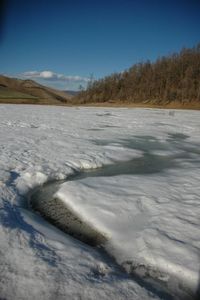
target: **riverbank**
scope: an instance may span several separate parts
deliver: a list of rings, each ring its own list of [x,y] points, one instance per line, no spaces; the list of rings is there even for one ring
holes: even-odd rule
[[[172,102],[165,104],[141,103],[124,102],[114,101],[103,102],[89,103],[83,103],[73,102],[73,100],[67,103],[56,102],[48,102],[45,98],[45,101],[41,100],[40,101],[27,99],[0,99],[0,104],[14,104],[41,105],[54,106],[79,107],[97,107],[124,108],[144,108],[173,109],[200,110],[200,102],[197,101],[188,103]]]

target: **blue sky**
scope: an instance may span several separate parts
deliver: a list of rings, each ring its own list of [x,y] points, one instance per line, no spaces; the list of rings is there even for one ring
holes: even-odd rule
[[[117,71],[123,71],[135,63],[149,59],[153,61],[160,56],[179,51],[183,47],[192,47],[200,41],[200,0],[109,0],[105,1],[79,0],[5,0],[4,11],[1,15],[0,56],[0,73],[6,75],[32,79],[60,89],[77,89],[81,85],[86,86],[91,73],[97,79]]]

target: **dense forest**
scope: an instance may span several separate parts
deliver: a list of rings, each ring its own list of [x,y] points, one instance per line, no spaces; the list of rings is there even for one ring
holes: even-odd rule
[[[200,44],[191,49],[184,48],[180,52],[164,57],[159,58],[154,62],[147,61],[136,64],[124,72],[116,73],[99,80],[91,81],[85,91],[81,91],[75,99],[80,103],[103,103],[108,102],[137,103],[165,105],[174,102],[182,104],[195,102],[195,103],[200,104]]]

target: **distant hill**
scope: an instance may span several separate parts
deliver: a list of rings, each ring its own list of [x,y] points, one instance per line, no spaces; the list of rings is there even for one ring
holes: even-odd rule
[[[136,64],[124,72],[116,73],[91,83],[86,90],[79,93],[74,99],[74,101],[85,104],[96,104],[125,105],[157,107],[186,108],[196,108],[200,109],[200,43],[197,46],[191,49],[184,48],[180,52],[164,57],[158,58],[156,62],[153,63],[149,61]]]
[[[67,95],[75,96],[80,92],[78,91],[70,90],[66,90],[65,92],[65,90],[62,92],[69,94]]]
[[[13,78],[7,77],[0,74],[0,103],[16,103],[39,104],[65,104],[69,103],[72,96],[65,92],[50,88],[42,85],[32,80],[24,80]]]

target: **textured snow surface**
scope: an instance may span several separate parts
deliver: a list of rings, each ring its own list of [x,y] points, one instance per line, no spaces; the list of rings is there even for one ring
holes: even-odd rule
[[[5,299],[155,299],[191,299],[199,289],[200,224],[200,112],[194,111],[142,109],[74,108],[39,106],[30,106],[0,105],[0,298]],[[97,169],[96,174],[80,179],[69,181],[61,185],[56,195],[63,203],[74,210],[83,219],[106,235],[108,239],[105,249],[116,261],[100,251],[90,247],[63,233],[28,209],[26,195],[44,182],[66,179],[71,175],[82,170]],[[135,276],[128,275],[123,269]]]

